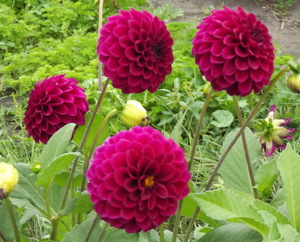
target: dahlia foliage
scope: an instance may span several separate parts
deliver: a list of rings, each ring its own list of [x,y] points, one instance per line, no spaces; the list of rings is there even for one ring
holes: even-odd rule
[[[290,118],[280,119],[274,119],[276,112],[276,105],[272,105],[269,110],[269,113],[266,118],[262,121],[261,122],[261,127],[259,133],[258,131],[259,139],[259,140],[265,153],[265,156],[269,156],[274,153],[277,148],[280,149],[285,149],[286,147],[282,140],[283,139],[291,140],[292,139],[292,135],[291,134],[295,132],[295,129],[287,128],[289,127],[283,127],[290,123]]]
[[[36,143],[40,141],[45,144],[46,144],[52,135],[60,128],[69,123],[75,123],[81,125],[85,125],[85,113],[89,110],[84,91],[81,87],[77,86],[78,81],[71,78],[65,78],[65,74],[61,75],[53,76],[37,83],[32,91],[31,91],[24,120],[29,136],[32,136]]]
[[[90,167],[87,173],[88,182],[87,189],[94,204],[95,211],[100,215],[102,219],[117,228],[125,229],[129,233],[134,233],[142,230],[147,231],[158,226],[165,221],[176,212],[178,200],[183,199],[189,192],[188,182],[190,178],[184,151],[171,139],[167,140],[159,131],[149,127],[134,126],[130,131],[121,131],[117,134],[107,139],[104,144],[96,149],[93,158],[90,162]]]
[[[275,57],[274,50],[268,30],[266,26],[258,20],[254,14],[247,14],[240,6],[236,11],[225,6],[223,10],[213,10],[211,15],[205,18],[203,22],[197,27],[199,30],[193,40],[193,44],[192,53],[195,57],[195,61],[199,66],[201,72],[212,85],[213,89],[217,91],[225,90],[230,95],[247,96],[253,90],[255,94],[260,91],[262,87],[269,84],[270,77],[274,70],[273,63]]]
[[[167,74],[171,73],[171,68],[174,58],[172,52],[173,39],[170,37],[170,33],[167,29],[165,23],[144,10],[140,12],[136,10],[132,9],[128,11],[119,10],[119,15],[112,16],[108,18],[108,22],[102,27],[98,44],[97,52],[99,56],[99,60],[104,64],[104,75],[111,79],[113,86],[120,89],[125,93],[139,93],[148,90],[152,93],[156,91],[161,83],[164,81]]]

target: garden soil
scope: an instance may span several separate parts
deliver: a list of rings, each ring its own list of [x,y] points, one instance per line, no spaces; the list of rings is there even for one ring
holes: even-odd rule
[[[171,2],[173,3],[173,7],[177,9],[179,8],[183,10],[184,14],[185,15],[175,19],[179,21],[198,21],[199,23],[203,19],[204,13],[213,8],[220,9],[224,6],[236,9],[237,6],[242,6],[248,14],[251,12],[255,14],[259,20],[267,26],[272,37],[276,49],[281,51],[281,54],[288,54],[293,55],[297,58],[300,58],[300,0],[296,0],[293,6],[288,9],[288,15],[283,16],[277,13],[272,5],[272,1],[262,0],[258,1],[252,0],[149,0],[154,7],[158,7],[166,3]]]

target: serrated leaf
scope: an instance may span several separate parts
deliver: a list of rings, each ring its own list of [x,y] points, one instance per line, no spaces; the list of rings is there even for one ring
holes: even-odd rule
[[[87,138],[83,148],[83,150],[86,154],[89,153],[95,138],[98,132],[98,130],[104,118],[101,114],[96,114]],[[73,138],[73,141],[77,143],[78,145],[82,142],[83,136],[88,124],[91,117],[91,113],[86,114],[86,122],[84,126],[79,126],[77,129]],[[109,135],[108,128],[107,124],[105,124],[99,137],[96,143],[96,147],[100,146],[105,140]]]
[[[72,123],[71,123],[64,126],[52,135],[48,142],[45,146],[40,156],[38,157],[37,162],[41,163],[42,170],[53,160],[57,157],[63,154],[66,150],[70,143],[71,138],[76,124]]]
[[[284,195],[287,209],[292,225],[299,233],[300,229],[300,185],[299,187],[300,181],[300,167],[299,165],[300,161],[300,157],[291,147],[289,143],[286,149],[282,152],[278,159],[278,166],[283,182]]]
[[[225,183],[229,188],[245,192],[252,195],[252,191],[251,184],[245,154],[243,146],[242,138],[240,137],[232,148],[229,152],[220,168],[219,172],[223,179]],[[245,132],[246,141],[248,149],[253,172],[254,174],[258,166],[258,159],[260,156],[260,145],[256,137],[250,129],[246,128],[244,132]],[[226,149],[234,138],[239,130],[239,128],[229,133],[225,139],[220,153],[224,153]]]
[[[217,228],[209,232],[199,239],[198,242],[209,242],[213,241],[232,242],[259,242],[263,240],[262,236],[256,231],[252,229],[248,226],[243,224],[235,223],[230,223]]]
[[[215,120],[211,122],[214,125],[219,128],[224,127],[228,127],[233,122],[234,118],[231,112],[230,112],[226,110],[218,110],[212,113],[212,114]]]
[[[229,220],[233,222],[242,223],[246,224],[256,230],[262,234],[268,233],[268,227],[263,224],[263,219],[255,208],[249,204],[248,199],[244,199],[246,194],[242,196],[237,192],[230,190],[218,190],[216,191],[210,191],[199,194],[189,194],[189,196],[195,200],[195,201],[207,215],[214,219],[220,220],[224,219]]]
[[[36,185],[39,186],[49,187],[55,176],[57,174],[67,167],[78,154],[79,156],[79,153],[75,152],[69,152],[71,153],[66,153],[61,155],[55,159],[44,169],[39,173],[38,178],[36,182]]]

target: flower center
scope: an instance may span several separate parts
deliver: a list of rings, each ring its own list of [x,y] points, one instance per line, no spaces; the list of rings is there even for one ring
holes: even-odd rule
[[[152,176],[150,176],[146,178],[144,182],[145,187],[148,188],[146,187],[151,187],[155,184],[154,179],[154,177]]]
[[[159,42],[157,43],[155,43],[152,48],[152,51],[155,58],[159,58],[161,57],[164,46],[163,43]]]

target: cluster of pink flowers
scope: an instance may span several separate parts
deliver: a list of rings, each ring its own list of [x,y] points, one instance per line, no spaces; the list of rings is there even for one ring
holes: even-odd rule
[[[102,219],[117,228],[124,229],[129,233],[150,230],[160,225],[176,212],[178,201],[184,198],[189,192],[188,182],[191,177],[185,157],[184,150],[171,139],[166,139],[161,132],[150,127],[133,126],[146,117],[146,110],[139,106],[139,118],[135,121],[131,130],[122,131],[107,139],[104,144],[96,149],[87,172],[88,183],[87,188],[96,211]],[[252,13],[248,14],[240,7],[235,11],[226,7],[222,10],[215,10],[198,26],[199,30],[194,39],[192,52],[201,72],[211,84],[213,89],[217,91],[225,90],[230,95],[246,96],[252,92],[257,93],[270,82],[270,77],[273,72],[274,50],[267,28]],[[101,30],[97,51],[100,60],[104,66],[104,75],[110,79],[114,87],[121,89],[123,93],[139,93],[144,91],[155,92],[171,71],[174,59],[172,51],[173,40],[163,21],[147,12],[132,9],[128,11],[119,11],[119,15],[111,16]],[[88,105],[83,89],[77,85],[77,81],[60,74],[38,82],[30,95],[24,121],[29,134],[37,142],[47,143],[50,137],[59,129],[68,123],[84,124]],[[267,122],[278,131],[271,136],[261,135],[260,140],[267,156],[273,153],[276,147],[284,148],[280,138],[289,139],[293,130],[284,127],[290,120],[274,120],[275,107],[271,107]],[[123,111],[124,120],[129,115]]]

